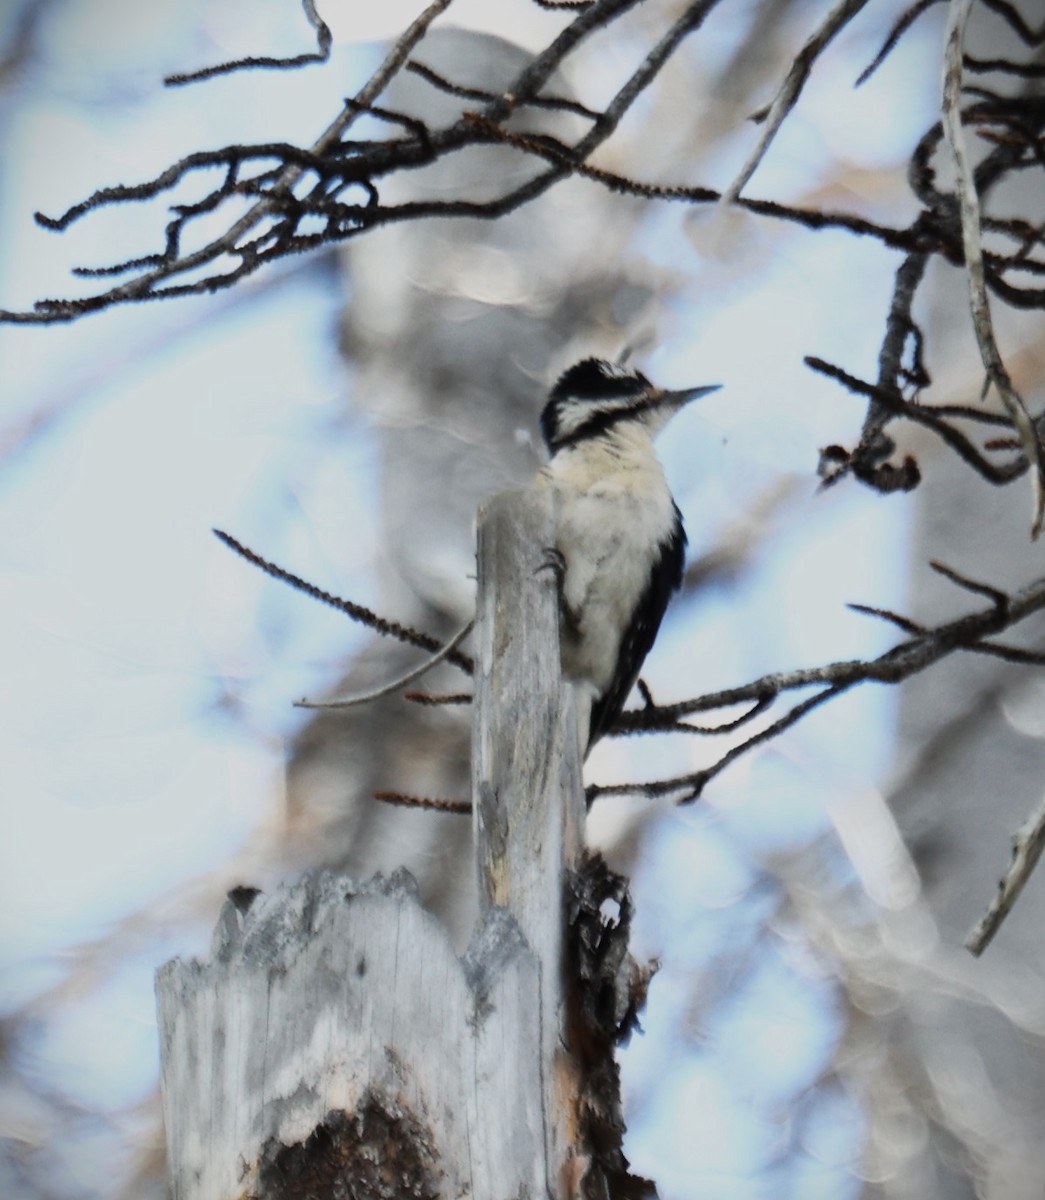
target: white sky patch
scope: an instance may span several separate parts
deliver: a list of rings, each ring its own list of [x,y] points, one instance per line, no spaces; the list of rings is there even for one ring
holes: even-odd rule
[[[449,6],[439,25],[450,24],[507,38],[535,51],[547,42],[550,33],[563,26],[572,14],[557,14],[543,11],[530,0],[457,0]],[[322,0],[317,6],[337,42],[382,40],[395,38],[427,7],[421,0],[408,3],[400,0],[378,4],[352,0]],[[242,0],[248,7],[251,0]]]

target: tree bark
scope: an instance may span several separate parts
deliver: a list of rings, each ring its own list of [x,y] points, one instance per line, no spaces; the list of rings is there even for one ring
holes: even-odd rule
[[[567,901],[575,911],[584,804],[573,704],[559,667],[557,594],[553,573],[540,569],[555,524],[551,497],[526,491],[497,497],[480,518],[473,778],[481,911],[477,929],[463,958],[457,957],[447,933],[420,905],[412,878],[405,871],[360,886],[333,872],[310,876],[269,896],[237,888],[220,918],[210,963],[171,961],[158,974],[164,1097],[173,1197],[184,1200],[471,1196],[492,1200],[574,1195],[589,1164],[581,1115],[583,1071],[571,1048],[569,988],[564,964]]]

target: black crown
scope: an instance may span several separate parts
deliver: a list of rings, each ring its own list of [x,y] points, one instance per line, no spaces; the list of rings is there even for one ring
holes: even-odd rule
[[[597,358],[589,358],[576,364],[565,371],[552,388],[551,399],[560,399],[570,396],[585,399],[598,399],[610,396],[623,396],[639,394],[651,388],[650,382],[641,372],[629,370]]]

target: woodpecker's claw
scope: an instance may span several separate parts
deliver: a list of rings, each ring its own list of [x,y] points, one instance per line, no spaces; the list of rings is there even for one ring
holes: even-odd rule
[[[566,560],[561,551],[555,547],[549,547],[544,549],[544,554],[541,562],[535,571],[535,575],[547,570],[553,573],[558,588],[561,594],[566,570]]]
[[[580,627],[580,614],[572,609],[565,599],[564,583],[567,566],[565,556],[557,547],[550,547],[545,549],[541,564],[537,567],[535,573],[539,573],[546,570],[551,571],[555,577],[559,600],[559,605],[563,626],[575,635]]]

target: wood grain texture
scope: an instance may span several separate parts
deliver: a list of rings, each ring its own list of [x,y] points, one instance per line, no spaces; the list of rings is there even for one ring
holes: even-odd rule
[[[501,494],[481,510],[478,541],[479,591],[476,619],[476,660],[472,766],[477,857],[484,903],[509,907],[531,945],[554,959],[562,928],[560,905],[562,870],[575,868],[582,847],[584,808],[572,690],[560,680],[557,588],[554,574],[546,565],[546,549],[555,545],[554,494],[536,490]]]
[[[158,975],[164,1070],[164,1110],[175,1200],[338,1195],[318,1189],[326,1160],[352,1178],[369,1156],[389,1168],[408,1158],[419,1167],[407,1190],[423,1196],[536,1196],[543,1193],[539,1072],[535,1056],[515,1056],[513,1048],[539,1043],[539,970],[515,923],[501,910],[488,913],[463,960],[458,958],[441,926],[418,905],[412,880],[405,872],[358,887],[336,874],[319,875],[255,900],[237,932],[228,932],[235,918],[226,910],[221,938],[209,963],[170,961]],[[319,1144],[314,1160],[293,1175],[287,1150],[335,1140],[346,1116],[355,1122],[354,1139],[341,1136],[337,1153]],[[381,1145],[369,1144],[366,1121],[381,1128]]]
[[[413,879],[404,871],[360,885],[334,873],[315,874],[266,896],[238,888],[219,918],[209,963],[173,960],[157,974],[165,1109],[173,1200],[335,1200],[350,1195],[378,1198],[481,1197],[486,1200],[564,1197],[575,1193],[587,1161],[577,1150],[578,1070],[568,1053],[563,962],[566,880],[580,853],[584,804],[572,701],[559,669],[557,597],[554,576],[539,570],[554,522],[551,497],[526,492],[496,498],[480,519],[478,642],[473,769],[481,914],[469,949],[459,958],[445,930],[419,904]]]
[[[567,886],[570,873],[580,868],[585,810],[573,694],[561,678],[558,593],[555,575],[547,566],[547,549],[555,546],[556,500],[552,491],[534,489],[500,494],[481,509],[478,536],[479,587],[476,618],[476,663],[472,763],[474,812],[481,909],[502,905],[511,913],[536,956],[541,972],[541,1042],[538,1050],[545,1127],[549,1195],[567,1194],[578,1140],[577,1118],[581,1087],[577,1062],[568,1050],[564,964]]]

